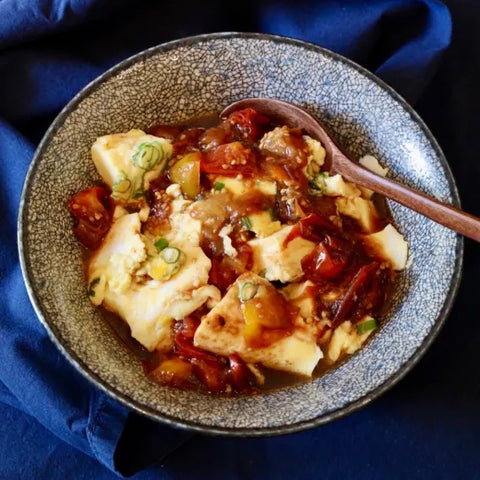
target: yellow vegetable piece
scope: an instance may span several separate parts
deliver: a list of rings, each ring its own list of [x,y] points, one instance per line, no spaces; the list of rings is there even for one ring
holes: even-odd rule
[[[151,379],[160,383],[166,383],[176,385],[180,385],[188,382],[192,374],[192,365],[181,359],[175,358],[165,360],[154,370],[148,375]]]
[[[245,323],[244,332],[244,338],[247,345],[251,345],[257,339],[258,339],[262,332],[262,327],[257,308],[253,302],[248,302],[242,305],[243,309]]]
[[[151,276],[156,280],[162,280],[166,277],[167,277],[170,272],[168,271],[170,270],[168,265],[160,258],[155,258],[153,262],[152,260],[151,271]]]
[[[194,199],[198,194],[200,190],[200,160],[201,156],[200,152],[193,152],[187,154],[174,164],[170,169],[170,177],[173,183],[179,184],[184,194],[191,199]]]

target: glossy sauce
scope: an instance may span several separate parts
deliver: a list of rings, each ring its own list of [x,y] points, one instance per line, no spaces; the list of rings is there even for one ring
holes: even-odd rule
[[[156,125],[148,133],[172,139],[174,150],[170,168],[188,152],[200,152],[200,191],[196,199],[198,203],[191,215],[203,222],[201,247],[212,263],[209,279],[224,294],[237,277],[252,268],[252,251],[247,242],[255,236],[243,228],[242,221],[246,216],[268,210],[283,224],[294,225],[284,246],[299,236],[316,243],[315,249],[302,260],[303,280],[308,279],[314,283],[316,309],[319,317],[325,312],[332,319],[334,328],[347,318],[354,323],[367,314],[380,318],[392,285],[393,273],[390,268],[380,268],[380,262],[366,253],[359,239],[359,228],[355,221],[343,216],[341,226],[335,221],[336,211],[334,198],[310,194],[308,181],[303,173],[308,158],[306,145],[300,130],[292,130],[280,141],[272,140],[259,148],[259,139],[274,127],[266,117],[242,110],[219,122],[209,117],[198,121],[195,126]],[[175,346],[173,352],[162,354],[149,352],[131,337],[129,326],[115,315],[101,308],[104,318],[125,346],[143,362],[145,372],[153,381],[178,387],[205,390],[215,393],[253,393],[299,383],[305,380],[286,373],[260,368],[266,379],[263,385],[255,383],[253,374],[237,356],[221,357],[193,347],[193,335],[207,309],[203,308],[175,325]],[[266,346],[291,333],[294,319],[298,311],[274,287],[282,286],[277,281],[265,298],[254,300],[261,325],[258,335],[246,340],[251,347]],[[170,208],[164,192],[171,182],[169,169],[150,185],[147,197],[151,215],[143,227],[153,232],[167,226]],[[234,199],[222,192],[211,193],[218,175],[248,179],[276,180],[278,187],[277,196],[267,195],[252,189]],[[239,254],[234,260],[226,255],[218,232],[221,227],[228,224],[233,226],[232,242]],[[379,215],[378,230],[390,220],[385,201],[378,197],[374,198]],[[313,375],[320,376],[333,367],[320,360]],[[296,201],[303,214],[301,216],[293,206]]]

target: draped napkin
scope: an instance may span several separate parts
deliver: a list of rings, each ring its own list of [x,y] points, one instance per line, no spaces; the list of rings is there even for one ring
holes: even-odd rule
[[[60,110],[85,84],[122,59],[148,47],[184,36],[215,31],[256,31],[286,35],[312,42],[343,54],[372,70],[414,104],[431,80],[450,41],[451,21],[447,7],[438,0],[298,1],[192,2],[181,0],[173,2],[118,0],[0,0],[0,204],[2,224],[0,231],[0,397],[4,435],[20,429],[31,448],[23,449],[14,434],[0,466],[0,478],[109,478],[116,475],[130,475],[154,462],[165,462],[170,458],[179,458],[192,441],[190,433],[152,422],[129,411],[91,385],[71,367],[48,338],[29,302],[20,272],[16,241],[16,221],[22,185],[35,148],[49,124]],[[214,451],[222,442],[231,444],[229,455],[201,475],[185,465],[177,471],[159,468],[142,472],[138,478],[238,478],[254,478],[255,467],[250,460],[267,464],[273,478],[282,476],[282,458],[288,450],[304,456],[305,476],[315,475],[323,454],[314,446],[321,436],[319,429],[291,436],[260,440],[266,458],[255,457],[256,444],[249,441],[196,436],[195,441]],[[36,472],[26,471],[36,453],[44,456],[49,466]],[[369,457],[368,445],[359,445]],[[45,465],[39,458],[35,465]]]

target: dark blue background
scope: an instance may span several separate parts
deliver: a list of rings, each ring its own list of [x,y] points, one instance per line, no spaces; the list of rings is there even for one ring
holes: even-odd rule
[[[59,355],[36,320],[21,283],[15,244],[15,224],[21,185],[34,148],[56,114],[82,86],[119,60],[150,46],[183,36],[214,31],[236,30],[273,32],[306,39],[349,56],[381,76],[412,102],[442,145],[457,181],[465,210],[480,216],[480,156],[478,150],[480,103],[480,1],[455,0],[449,3],[453,24],[450,49],[441,55],[450,42],[449,14],[436,0],[309,1],[283,2],[247,0],[240,5],[217,1],[191,6],[189,2],[78,0],[1,0],[0,7],[0,199],[2,225],[0,231],[0,339],[0,479],[115,479],[117,475],[96,461],[94,457],[128,475],[161,458],[160,462],[135,475],[134,479],[242,479],[246,478],[407,479],[480,479],[480,296],[477,291],[480,247],[466,239],[465,270],[459,294],[451,316],[430,351],[402,382],[365,409],[330,425],[299,434],[267,439],[231,439],[177,434],[131,414],[113,457],[127,412],[91,388]]]

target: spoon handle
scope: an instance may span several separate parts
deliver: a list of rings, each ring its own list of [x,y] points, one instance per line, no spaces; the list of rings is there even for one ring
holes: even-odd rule
[[[335,171],[341,174],[344,178],[361,186],[368,188],[420,213],[440,224],[445,226],[474,240],[480,243],[480,218],[473,216],[458,209],[440,202],[389,179],[380,176],[359,165],[348,160],[342,162],[343,158],[336,157],[334,164],[335,164]]]

